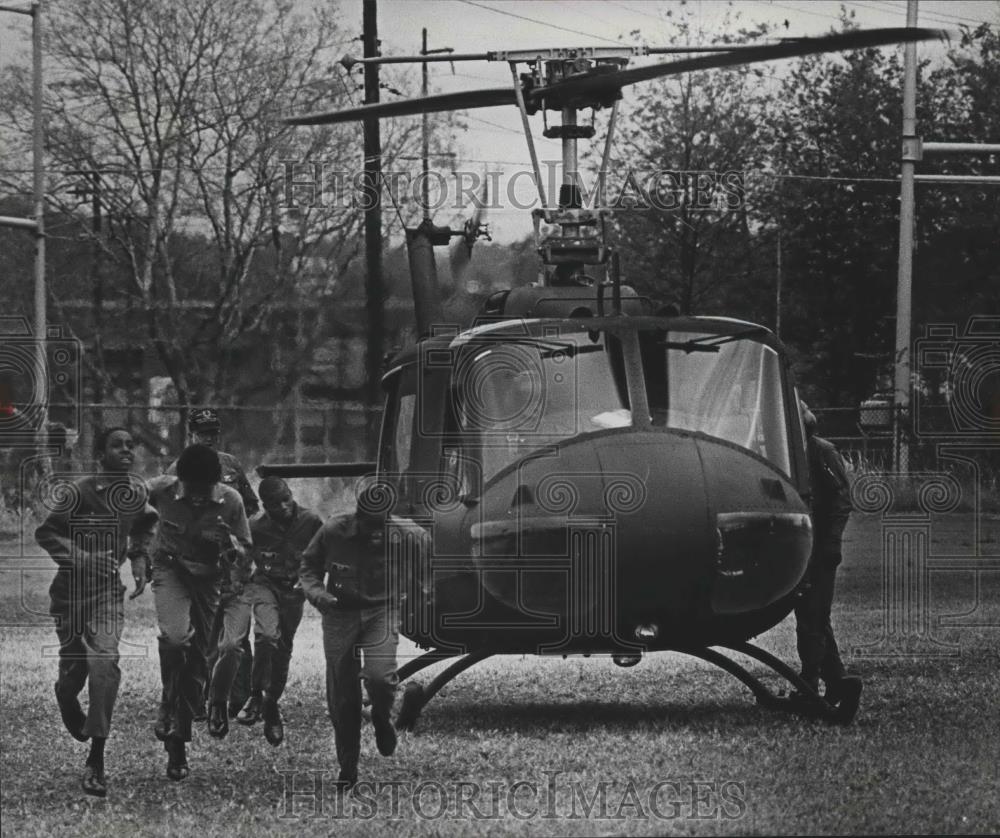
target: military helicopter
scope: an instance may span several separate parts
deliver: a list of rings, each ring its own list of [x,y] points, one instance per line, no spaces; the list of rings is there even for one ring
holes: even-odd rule
[[[623,285],[618,254],[604,239],[605,211],[584,207],[576,177],[578,140],[591,138],[595,129],[576,120],[581,108],[612,108],[601,169],[607,170],[617,108],[624,86],[673,74],[810,54],[937,38],[939,31],[899,27],[723,49],[627,70],[631,58],[672,50],[644,47],[516,50],[390,60],[507,61],[512,87],[460,92],[297,116],[286,122],[311,125],[512,104],[520,110],[542,204],[533,213],[542,271],[539,283],[492,294],[474,324],[445,325],[437,289],[433,248],[459,236],[471,244],[480,232],[477,218],[460,231],[436,226],[428,219],[407,234],[419,341],[392,358],[382,380],[386,396],[376,463],[264,465],[257,471],[289,477],[368,476],[382,488],[386,507],[425,526],[435,547],[400,579],[403,633],[427,652],[398,668],[401,682],[439,660],[452,662],[426,686],[407,683],[396,725],[411,728],[427,702],[452,678],[494,654],[610,654],[620,666],[636,665],[650,651],[677,651],[709,661],[742,681],[760,704],[847,724],[855,717],[860,692],[832,706],[781,659],[748,642],[789,615],[812,548],[808,475],[797,392],[783,345],[766,327],[723,317],[682,316]],[[545,130],[562,143],[562,182],[556,206],[547,205],[528,119],[535,112],[557,111],[562,122]],[[795,687],[794,699],[776,692],[726,651],[752,657]],[[345,65],[390,58],[344,59]]]

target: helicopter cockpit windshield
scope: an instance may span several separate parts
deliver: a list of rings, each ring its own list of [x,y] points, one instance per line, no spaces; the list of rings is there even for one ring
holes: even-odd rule
[[[728,441],[762,456],[788,475],[791,471],[780,360],[774,349],[750,337],[684,332],[645,332],[640,334],[645,378],[653,425],[699,432]]]
[[[405,365],[387,380],[389,396],[383,430],[381,467],[388,471],[438,470],[456,479],[460,494],[477,494],[476,486],[533,452],[586,434],[620,428],[671,429],[701,433],[738,446],[768,460],[786,475],[792,473],[781,358],[776,350],[760,339],[760,329],[734,332],[727,323],[719,331],[603,328],[535,335],[493,332],[465,343],[455,355],[447,390],[432,398],[432,379],[427,377],[421,418],[417,414],[417,366]],[[433,429],[435,412],[444,418],[442,450],[433,443],[439,436],[417,433],[417,428]],[[631,405],[648,405],[648,415],[637,420]]]
[[[456,371],[455,407],[458,426],[467,439],[474,439],[485,480],[531,451],[589,431],[631,425],[626,388],[620,362],[610,359],[607,345],[595,334],[561,335],[556,339],[505,336],[503,341],[470,347]]]

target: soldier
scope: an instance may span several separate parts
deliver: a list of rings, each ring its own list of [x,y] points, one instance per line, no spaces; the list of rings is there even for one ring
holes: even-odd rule
[[[259,512],[258,499],[251,486],[241,463],[234,455],[218,450],[221,437],[222,426],[217,411],[212,408],[197,408],[191,410],[188,420],[189,444],[204,445],[216,451],[219,457],[222,473],[221,482],[237,490],[243,501],[245,512],[248,520]],[[235,716],[250,692],[252,650],[248,638],[242,644],[242,655],[234,683],[232,706],[228,709],[230,716]],[[222,628],[220,621],[224,613],[220,610],[212,630],[209,652],[205,659],[208,668],[202,680],[207,684],[209,673],[217,661],[217,649]],[[195,721],[202,721],[208,716],[207,695],[205,701],[196,708]],[[166,474],[175,474],[176,461],[167,468]]]
[[[188,420],[189,444],[204,445],[216,451],[218,455],[222,472],[221,482],[235,489],[243,499],[246,515],[248,520],[259,512],[259,502],[250,484],[243,467],[239,460],[233,455],[218,449],[222,427],[217,411],[212,408],[198,408],[191,411]],[[167,468],[167,474],[175,474],[176,461]]]
[[[817,422],[814,414],[802,403],[802,416],[807,438],[807,452],[812,496],[813,548],[802,590],[795,609],[798,652],[800,657],[802,678],[816,691],[821,677],[826,685],[825,698],[829,703],[836,704],[846,698],[856,703],[862,685],[859,679],[847,676],[832,629],[831,614],[837,569],[842,559],[842,537],[851,511],[850,486],[843,459],[833,444],[815,434]]]
[[[243,633],[249,632],[251,611],[255,622],[255,653],[253,662],[251,695],[237,717],[240,724],[251,725],[263,717],[265,739],[275,747],[283,741],[283,723],[278,703],[285,688],[295,634],[303,615],[304,594],[298,580],[302,552],[323,524],[313,512],[298,505],[285,481],[276,477],[267,477],[260,483],[259,490],[265,514],[251,523],[255,572],[240,601]],[[220,660],[227,654],[220,647]]]
[[[359,496],[356,511],[330,518],[317,533],[303,554],[300,577],[305,596],[322,613],[328,711],[333,725],[340,772],[337,787],[345,792],[357,782],[361,727],[361,678],[365,684],[371,704],[371,716],[379,752],[386,757],[394,752],[398,739],[389,718],[398,681],[396,669],[399,617],[399,588],[391,589],[388,581],[410,571],[420,555],[428,555],[431,541],[425,531],[407,519],[389,516],[381,497],[380,486],[368,486]]]
[[[222,471],[217,452],[204,445],[192,445],[184,450],[177,462],[177,475],[157,478],[150,483],[150,503],[159,511],[160,523],[153,549],[153,590],[159,628],[159,646],[163,697],[155,731],[168,752],[167,777],[179,781],[187,776],[186,742],[190,741],[193,714],[203,700],[211,631],[223,596],[231,598],[239,593],[246,579],[250,533],[242,501],[237,491],[220,483]],[[209,720],[209,734],[222,738],[229,728],[225,712],[213,703]],[[210,694],[228,693],[230,686],[221,675],[219,685],[211,685]],[[222,642],[226,642],[231,625],[223,623]]]
[[[147,581],[149,547],[157,515],[148,504],[144,483],[130,473],[134,460],[134,441],[129,429],[111,426],[96,436],[94,450],[101,473],[80,478],[61,497],[71,500],[50,513],[35,532],[35,538],[59,566],[50,590],[51,608],[60,645],[59,673],[55,691],[63,722],[75,740],[92,742],[81,783],[85,793],[102,797],[107,793],[104,753],[121,676],[118,650],[124,619],[124,588],[119,577],[119,566],[129,557],[135,588],[129,599],[134,599],[143,592]],[[89,683],[89,705],[85,715],[77,698],[85,683]]]

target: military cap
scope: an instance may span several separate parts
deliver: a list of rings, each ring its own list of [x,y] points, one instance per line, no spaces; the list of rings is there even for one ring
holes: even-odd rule
[[[203,431],[221,431],[221,423],[216,410],[212,408],[199,408],[191,411],[189,415],[188,424],[188,428],[190,432]]]

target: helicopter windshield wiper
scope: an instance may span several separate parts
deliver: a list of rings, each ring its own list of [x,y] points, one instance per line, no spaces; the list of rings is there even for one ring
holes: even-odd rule
[[[709,335],[684,341],[659,341],[658,344],[668,349],[679,349],[687,353],[696,351],[709,352],[718,352],[720,346],[754,334],[758,334],[767,331],[758,325],[732,334],[723,336]]]
[[[540,350],[540,358],[546,360],[561,355],[571,358],[578,354],[600,351],[604,351],[605,347],[601,344],[590,344],[580,345],[570,342],[555,341],[550,339],[541,339],[522,337],[511,337],[505,336],[496,342],[495,346],[514,345],[531,346]]]

